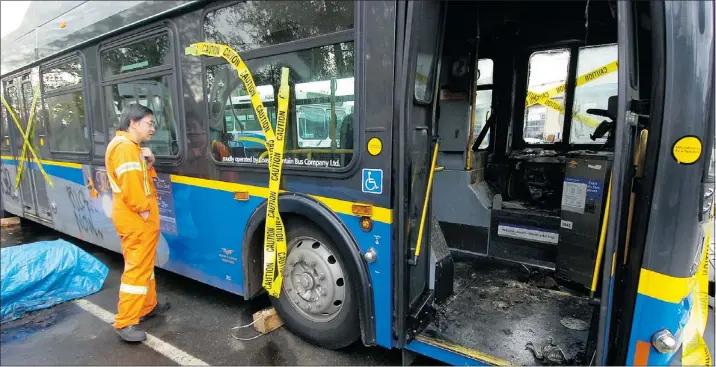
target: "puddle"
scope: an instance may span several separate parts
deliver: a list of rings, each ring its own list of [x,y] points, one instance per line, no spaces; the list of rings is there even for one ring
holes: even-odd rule
[[[8,343],[23,340],[38,332],[42,332],[56,323],[59,318],[57,314],[65,308],[61,305],[53,308],[29,313],[16,320],[10,321],[0,326],[0,343]]]
[[[60,237],[53,231],[50,228],[27,221],[23,221],[21,225],[6,227],[1,229],[0,238],[0,247],[8,247],[40,241],[54,240]]]

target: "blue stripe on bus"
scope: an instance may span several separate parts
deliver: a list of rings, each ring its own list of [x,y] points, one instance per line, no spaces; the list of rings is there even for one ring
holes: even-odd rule
[[[55,176],[84,186],[84,180],[82,170],[78,168],[67,167],[49,164],[43,164],[42,167],[49,176]],[[2,159],[1,162],[3,165],[18,166],[18,160]],[[26,161],[26,167],[33,170],[40,170],[36,162],[30,162]],[[27,168],[23,168],[24,171]]]
[[[629,344],[629,350],[627,358],[626,365],[633,365],[636,351],[636,347],[637,341],[644,341],[651,345],[652,336],[657,332],[663,329],[667,329],[675,336],[684,329],[689,317],[693,303],[693,295],[688,296],[678,303],[673,303],[667,302],[638,293],[637,296]],[[648,365],[669,365],[675,353],[661,353],[651,346],[648,361]]]

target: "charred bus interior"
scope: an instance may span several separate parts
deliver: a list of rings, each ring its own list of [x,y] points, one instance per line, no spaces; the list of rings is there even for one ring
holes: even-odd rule
[[[597,260],[613,161],[614,129],[617,111],[618,73],[617,11],[615,2],[479,2],[450,2],[441,11],[443,28],[439,34],[436,90],[432,91],[436,104],[431,130],[439,139],[426,227],[430,249],[428,271],[436,312],[430,323],[420,323],[417,311],[426,300],[418,297],[412,275],[410,309],[414,316],[413,338],[464,347],[483,360],[523,365],[545,364],[590,365],[595,352],[603,264]],[[407,134],[413,145],[411,191],[430,168],[434,148],[418,150],[418,129]],[[423,200],[412,198],[409,233],[417,233]],[[427,171],[419,171],[416,162],[427,162]],[[648,32],[647,16],[638,31]],[[416,81],[416,102],[421,102],[420,90]],[[421,64],[419,46],[417,72],[421,73]],[[644,16],[650,11],[648,4],[641,11]]]

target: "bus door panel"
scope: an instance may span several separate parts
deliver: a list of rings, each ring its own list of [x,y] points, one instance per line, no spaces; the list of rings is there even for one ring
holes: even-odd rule
[[[399,222],[403,227],[404,235],[400,250],[406,258],[403,264],[405,271],[399,272],[403,277],[400,302],[405,302],[397,308],[405,319],[405,332],[399,333],[402,343],[407,342],[403,338],[412,339],[431,316],[431,305],[434,298],[431,281],[433,274],[430,245],[432,217],[429,205],[429,183],[432,159],[436,145],[435,139],[436,83],[440,44],[445,7],[443,2],[432,1],[408,2],[407,7],[405,45],[403,80],[398,87],[403,89],[398,93],[405,96],[401,109],[401,133],[404,140],[402,161],[400,165],[405,174],[398,176],[405,180],[400,184],[405,191],[399,202],[405,202],[408,206],[402,206],[404,213],[404,220]]]
[[[32,173],[33,167],[32,160],[32,155],[29,151],[34,145],[28,129],[30,109],[31,107],[33,90],[31,84],[24,80],[30,76],[26,75],[21,77],[22,81],[18,103],[18,106],[22,106],[21,109],[15,110],[23,131],[18,133],[20,138],[16,142],[17,150],[21,159],[26,159],[22,165],[22,170],[20,170],[20,162],[18,162],[18,175],[21,175],[20,184],[22,187],[22,194],[23,210],[25,214],[37,216],[36,205],[34,195]],[[23,132],[28,135],[28,142],[23,137]],[[22,155],[24,145],[25,155]]]
[[[2,196],[2,209],[7,211],[16,215],[21,215],[23,211],[20,187],[15,187],[17,169],[17,165],[4,161],[0,165],[0,193]],[[6,157],[18,155],[15,152],[14,143],[17,139],[17,128],[13,119],[4,104],[2,106],[2,124],[3,128],[2,135],[2,156]],[[17,105],[16,88],[10,81],[3,81],[3,97],[11,107]]]
[[[21,91],[16,79],[8,81],[5,85],[7,94],[6,99],[13,112],[9,117],[13,120],[12,114],[17,118],[22,132],[18,128],[14,120],[10,126],[12,135],[15,137],[14,142],[14,152],[13,157],[17,158],[21,156],[25,140],[22,133],[26,130],[27,122],[23,108]],[[20,185],[16,187],[16,177],[13,176],[11,184],[16,195],[18,195],[22,206],[22,213],[35,216],[35,205],[32,192],[32,187],[31,182],[26,173],[29,172],[27,161],[23,164],[22,171],[20,169],[21,160],[17,160],[16,163],[15,175],[21,175]]]
[[[22,89],[23,102],[25,115],[25,119],[24,127],[28,136],[30,143],[27,148],[26,157],[34,159],[33,155],[29,151],[30,147],[40,159],[42,156],[41,151],[40,136],[43,132],[42,106],[37,82],[33,83],[28,79],[27,81],[23,80]],[[34,211],[32,214],[41,218],[47,221],[51,221],[52,217],[47,190],[47,185],[44,177],[37,164],[33,164],[28,166],[22,177],[23,182],[27,181],[31,192],[34,205]],[[32,119],[31,131],[27,131],[27,127]],[[34,113],[31,111],[34,100],[35,108]]]
[[[618,348],[620,315],[617,311],[625,302],[625,292],[615,292],[615,287],[622,287],[615,280],[623,275],[617,259],[623,259],[626,248],[627,227],[632,186],[635,173],[634,164],[635,149],[640,139],[638,119],[636,113],[632,111],[639,96],[637,75],[638,65],[635,27],[636,15],[633,1],[625,1],[617,4],[618,30],[618,90],[615,126],[611,134],[615,135],[614,148],[614,161],[612,169],[609,198],[609,206],[606,238],[603,250],[602,262],[598,279],[601,290],[599,297],[600,303],[595,358],[595,364],[605,365],[614,363],[613,358]]]

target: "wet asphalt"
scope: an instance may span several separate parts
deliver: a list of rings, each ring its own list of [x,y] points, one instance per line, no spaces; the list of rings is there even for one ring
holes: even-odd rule
[[[401,352],[396,350],[387,350],[381,347],[365,347],[359,343],[340,351],[327,350],[307,343],[284,328],[280,328],[268,334],[251,341],[241,341],[232,337],[232,328],[250,323],[253,313],[270,305],[266,296],[247,302],[243,298],[170,272],[156,269],[158,296],[168,298],[173,307],[165,314],[143,323],[149,333],[162,340],[211,365],[401,365]],[[70,301],[51,308],[30,313],[23,318],[0,325],[0,365],[176,365],[175,362],[144,344],[128,344],[121,341],[110,325]],[[2,230],[0,246],[5,247],[38,241],[62,238],[80,247],[107,265],[110,271],[102,289],[85,299],[115,314],[123,261],[121,255],[61,234],[28,221],[24,221],[20,227]],[[710,350],[715,351],[713,318],[709,322],[705,338]],[[237,337],[247,338],[257,335],[251,326],[234,332]],[[428,358],[419,357],[413,365],[444,365],[439,362]],[[713,317],[713,307],[709,315]]]
[[[159,296],[168,298],[172,307],[166,314],[143,322],[149,333],[162,340],[211,365],[401,365],[401,352],[377,347],[364,347],[359,343],[338,352],[310,345],[283,327],[252,341],[241,341],[232,337],[232,327],[249,324],[254,312],[269,306],[269,300],[265,296],[248,302],[241,297],[157,268],[156,275]],[[0,326],[0,365],[177,365],[172,361],[144,344],[128,344],[121,341],[110,325],[70,301],[51,308],[30,313],[21,319],[9,322]],[[3,230],[1,238],[2,247],[38,241],[62,238],[80,247],[107,265],[110,270],[102,290],[84,299],[116,314],[120,278],[123,264],[121,255],[62,235],[24,220],[21,229]],[[257,334],[253,327],[233,331],[237,337],[248,338]],[[434,360],[422,359],[418,364],[436,364]]]

